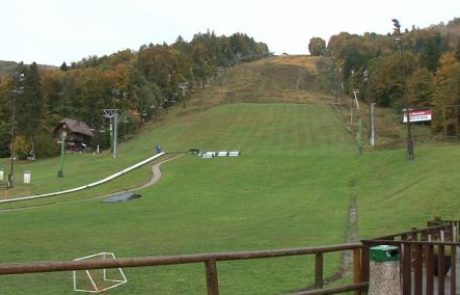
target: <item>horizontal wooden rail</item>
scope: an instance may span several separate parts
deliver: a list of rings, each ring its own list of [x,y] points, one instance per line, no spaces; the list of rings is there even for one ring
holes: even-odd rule
[[[390,245],[413,244],[416,245],[431,245],[456,246],[460,246],[460,242],[451,242],[431,241],[404,241],[384,240],[365,240],[361,241],[365,244],[372,245],[383,245],[381,244]]]
[[[443,230],[450,229],[450,224],[444,223],[443,224],[429,227],[426,228],[416,229],[409,231],[399,233],[380,237],[373,239],[376,240],[392,240],[399,237],[405,237],[410,236],[418,234],[422,234],[426,232],[430,232],[439,231]]]
[[[185,255],[161,256],[134,258],[121,258],[109,260],[73,261],[23,263],[0,264],[0,275],[48,272],[62,271],[83,270],[96,269],[119,268],[135,267],[156,266],[178,264],[183,264],[204,262],[212,260],[219,261],[242,260],[279,257],[304,255],[351,250],[362,247],[362,243],[349,243],[351,244],[330,245],[332,246],[271,250],[240,252],[209,253]]]
[[[362,283],[352,284],[350,285],[337,287],[318,290],[303,291],[303,292],[294,293],[291,295],[312,295],[333,294],[342,293],[346,292],[360,290],[366,290],[368,287],[368,282],[364,282]]]
[[[204,263],[208,295],[219,295],[217,261],[243,260],[269,258],[304,255],[315,255],[316,259],[315,266],[315,279],[316,287],[322,288],[323,276],[323,253],[351,250],[357,255],[363,247],[362,243],[351,243],[345,244],[317,247],[300,248],[273,250],[238,252],[210,253],[185,255],[160,256],[133,258],[122,258],[106,260],[91,260],[69,261],[45,262],[0,264],[0,275],[50,272],[116,268],[139,267],[170,265],[197,263]],[[327,289],[326,293],[304,293],[307,294],[328,294],[339,293],[351,290],[362,290],[366,288],[368,282],[356,281],[361,277],[361,273],[354,276],[354,284],[335,288]]]

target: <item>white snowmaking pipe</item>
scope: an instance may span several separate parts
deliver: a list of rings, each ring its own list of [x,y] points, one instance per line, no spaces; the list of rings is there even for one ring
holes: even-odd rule
[[[4,203],[20,201],[41,198],[48,197],[75,192],[91,188],[110,181],[127,173],[148,163],[158,158],[159,158],[165,154],[165,152],[162,152],[142,161],[122,170],[103,179],[89,184],[70,189],[56,192],[40,194],[36,195],[29,196],[19,197],[8,199],[0,200],[0,203]]]

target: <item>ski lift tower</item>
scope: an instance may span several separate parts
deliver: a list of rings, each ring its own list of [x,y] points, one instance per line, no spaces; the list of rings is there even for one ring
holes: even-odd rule
[[[186,91],[188,88],[190,84],[187,82],[181,82],[183,83],[179,83],[178,86],[182,91],[183,107],[184,108],[186,108],[186,99],[185,94],[186,96]]]
[[[118,109],[105,109],[103,110],[104,114],[104,117],[109,119],[110,131],[110,135],[111,151],[114,159],[115,157],[116,159],[117,149],[117,143],[118,123]]]

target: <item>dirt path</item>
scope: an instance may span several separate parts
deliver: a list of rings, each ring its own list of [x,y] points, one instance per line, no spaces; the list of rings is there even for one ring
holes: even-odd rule
[[[182,154],[159,162],[152,165],[152,176],[150,180],[142,186],[128,190],[129,191],[133,191],[149,187],[154,185],[160,181],[162,177],[161,165],[168,162],[179,158],[185,155]]]
[[[359,242],[358,227],[358,217],[357,200],[355,195],[350,196],[350,202],[348,212],[348,220],[347,231],[345,239],[347,243]],[[344,272],[343,277],[347,276],[350,272],[352,268],[353,258],[352,251],[344,251],[342,255],[342,267]]]

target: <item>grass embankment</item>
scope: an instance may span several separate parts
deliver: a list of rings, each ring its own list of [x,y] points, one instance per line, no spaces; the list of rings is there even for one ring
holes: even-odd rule
[[[195,101],[206,100],[210,92],[204,91],[195,97],[185,110],[175,109],[160,123],[146,130],[132,141],[121,145],[119,158],[114,161],[105,156],[85,155],[83,159],[75,155],[66,160],[66,180],[77,170],[81,176],[78,182],[101,175],[124,161],[150,153],[155,143],[161,143],[167,151],[185,151],[194,146],[204,150],[236,149],[242,151],[242,157],[205,160],[190,155],[168,163],[164,167],[164,178],[157,186],[141,190],[142,198],[132,202],[120,204],[105,204],[96,199],[84,199],[103,192],[108,187],[102,186],[96,191],[16,204],[2,205],[2,208],[56,204],[52,206],[0,213],[0,225],[4,228],[0,261],[7,262],[71,259],[104,250],[115,252],[118,257],[264,249],[318,245],[343,242],[349,191],[347,168],[356,157],[353,145],[344,128],[338,128],[340,120],[329,106],[279,103],[275,104],[239,103],[204,109]],[[219,282],[223,294],[263,294],[284,292],[304,287],[312,282],[313,261],[309,258],[289,258],[259,261],[219,263]],[[237,102],[258,102],[258,96],[265,97],[262,101],[305,102],[312,99],[297,87],[298,69],[290,65],[263,61],[233,69],[223,77],[226,81],[208,90],[218,92],[239,84],[242,89],[246,80],[248,88]],[[205,282],[201,265],[125,270],[130,283],[119,290],[113,290],[112,294],[203,294]],[[0,277],[0,293],[5,294],[27,294],[32,287],[35,294],[72,294],[69,273]],[[54,169],[49,169],[47,178],[32,178],[37,182],[49,180],[47,190],[57,186]],[[328,273],[338,266],[338,255],[326,256]],[[260,75],[260,70],[266,67],[275,73],[277,68],[293,76]],[[142,182],[146,177],[146,167],[125,182]],[[225,95],[214,97],[217,105],[223,102]],[[123,186],[116,180],[113,185]]]
[[[359,228],[361,237],[371,237],[419,226],[434,215],[456,218],[459,202],[455,195],[460,185],[456,172],[458,165],[454,160],[460,152],[456,145],[434,145],[416,146],[416,159],[413,163],[406,160],[404,149],[368,151],[360,158],[351,137],[347,132],[340,115],[324,103],[328,98],[307,91],[312,80],[306,70],[294,65],[294,60],[281,58],[261,61],[229,70],[216,85],[195,94],[186,109],[176,108],[159,123],[149,126],[133,140],[120,146],[120,157],[114,161],[106,157],[97,162],[89,155],[79,159],[77,154],[67,161],[66,177],[73,174],[93,180],[112,169],[151,154],[154,143],[161,143],[167,151],[184,151],[194,147],[204,150],[237,149],[244,154],[239,158],[218,158],[207,160],[188,155],[164,165],[164,178],[158,185],[141,191],[143,198],[131,202],[109,205],[88,197],[145,181],[149,167],[143,168],[120,180],[94,190],[72,195],[0,206],[4,208],[56,204],[52,206],[0,213],[0,225],[3,229],[0,258],[2,262],[49,260],[66,260],[102,251],[113,251],[119,257],[247,250],[320,245],[344,242],[349,195],[357,195],[359,211]],[[312,283],[313,259],[296,258],[218,263],[221,294],[277,294],[301,288]],[[126,269],[129,284],[111,292],[117,294],[205,294],[205,280],[202,264],[156,268]],[[50,274],[0,277],[0,294],[29,294],[32,287],[34,294],[72,294],[70,273]],[[49,170],[47,178],[33,180],[46,182],[47,190],[57,186],[54,168]],[[327,255],[326,260],[327,273],[334,271],[338,264],[338,255]],[[50,160],[42,166],[43,174],[54,160]]]
[[[405,231],[413,227],[422,227],[427,221],[435,216],[441,216],[445,218],[458,219],[460,216],[458,210],[460,203],[457,193],[460,189],[460,176],[457,172],[460,166],[455,160],[460,156],[458,145],[448,144],[432,144],[415,147],[416,161],[407,162],[405,149],[389,150],[366,154],[359,160],[358,171],[356,175],[356,193],[359,197],[360,227],[362,237],[373,237],[384,234],[389,234],[398,231]]]
[[[349,190],[347,177],[343,177],[345,165],[355,157],[354,150],[345,131],[337,129],[338,119],[329,107],[279,104],[270,105],[236,104],[214,108],[195,116],[179,117],[151,132],[168,149],[181,150],[191,147],[213,150],[226,149],[240,149],[244,155],[239,158],[220,158],[205,160],[190,155],[166,164],[164,179],[159,185],[142,191],[143,198],[129,203],[110,205],[94,200],[66,204],[45,208],[6,213],[0,216],[2,227],[8,229],[4,236],[2,261],[20,261],[50,259],[68,259],[107,249],[123,257],[170,254],[293,247],[343,242]],[[300,288],[310,283],[307,279],[312,272],[312,261],[304,258],[265,261],[224,263],[218,266],[223,294],[266,294]],[[199,294],[203,292],[202,266],[185,266],[159,269],[127,270],[132,281],[117,294],[175,294],[182,293]],[[69,289],[68,274],[12,277],[0,286],[20,285],[26,279],[34,281],[36,294],[64,294]],[[27,245],[27,251],[18,251],[17,245]],[[323,124],[322,129],[311,127],[317,124]]]

